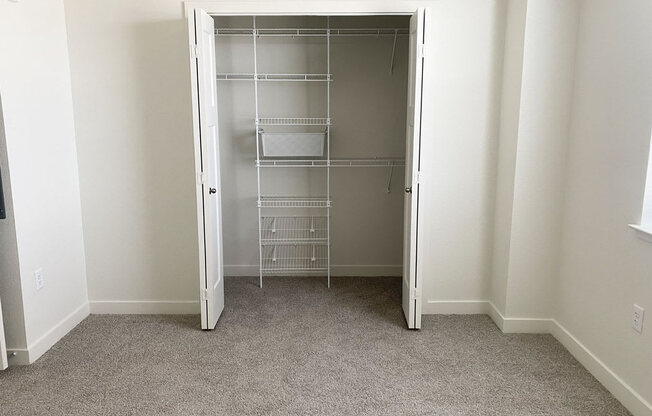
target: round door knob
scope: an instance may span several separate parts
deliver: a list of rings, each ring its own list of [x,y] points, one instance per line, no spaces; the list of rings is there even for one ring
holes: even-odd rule
[[[412,188],[410,187],[406,187],[405,190],[406,193],[412,193]]]
[[[216,188],[209,188],[209,194],[215,194],[216,192]]]

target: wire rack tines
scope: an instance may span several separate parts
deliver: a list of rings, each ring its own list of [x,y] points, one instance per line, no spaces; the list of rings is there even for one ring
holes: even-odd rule
[[[271,245],[263,246],[262,271],[265,273],[312,272],[326,272],[328,269],[328,260],[327,245],[320,245],[314,244],[312,245]]]
[[[331,125],[331,119],[324,117],[264,117],[256,119],[256,124],[260,126],[327,126]]]
[[[261,208],[327,208],[331,206],[331,201],[326,197],[290,197],[268,196],[261,196],[258,202],[258,206]]]
[[[262,218],[262,233],[261,240],[263,244],[267,245],[277,243],[284,243],[303,244],[320,243],[325,244],[328,242],[327,227],[327,218],[324,216],[267,216]]]

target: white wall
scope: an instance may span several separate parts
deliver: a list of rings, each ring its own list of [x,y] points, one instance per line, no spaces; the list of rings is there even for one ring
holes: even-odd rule
[[[504,90],[507,95],[520,88],[518,126],[515,132],[513,124],[504,124],[505,131],[501,135],[501,148],[509,149],[501,154],[509,156],[500,160],[499,172],[508,171],[501,179],[507,183],[507,200],[511,199],[511,207],[504,211],[499,206],[497,224],[504,223],[500,216],[509,211],[509,255],[506,267],[495,271],[506,275],[494,277],[494,282],[504,281],[498,287],[507,289],[497,297],[499,306],[504,295],[504,309],[500,312],[511,317],[551,317],[552,292],[558,268],[558,248],[562,209],[565,157],[571,106],[575,52],[575,39],[579,9],[579,2],[565,0],[527,2],[524,23],[518,26],[523,28],[522,73],[512,79],[504,79]],[[497,262],[501,257],[501,244],[496,245]],[[520,43],[521,31],[516,34],[516,43]],[[506,106],[504,116],[514,109]],[[511,8],[524,6],[511,4]]]
[[[519,0],[506,0],[504,41],[502,74],[498,149],[497,158],[495,205],[495,217],[494,221],[491,286],[490,298],[496,307],[504,313],[506,306],[507,284],[510,257],[512,220],[514,196],[514,178],[516,163],[516,152],[518,140],[522,81],[526,14],[528,2]]]
[[[71,89],[63,1],[16,2],[0,2],[0,83],[13,213],[19,273],[3,274],[3,279],[20,279],[26,345],[9,345],[19,353],[18,358],[21,362],[33,361],[88,314],[85,268]],[[34,280],[34,270],[42,268],[46,286],[37,292]],[[19,315],[11,313],[9,319],[17,319]],[[16,322],[9,322],[7,327],[15,326]]]
[[[637,233],[627,227],[627,223],[636,223],[640,220],[652,124],[652,2],[631,0],[615,2],[606,0],[584,0],[579,24],[572,119],[567,159],[563,231],[561,240],[559,281],[555,296],[555,319],[647,401],[652,404],[652,359],[652,323],[649,317],[652,310],[652,244],[637,238]],[[630,329],[634,302],[647,309],[648,318],[642,335]],[[638,414],[652,414],[652,406],[645,413],[642,409]]]

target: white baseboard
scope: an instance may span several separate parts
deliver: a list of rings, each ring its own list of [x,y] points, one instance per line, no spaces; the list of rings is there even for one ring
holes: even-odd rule
[[[499,328],[505,333],[545,333],[553,335],[571,354],[577,360],[608,390],[635,416],[652,416],[652,405],[649,403],[615,373],[566,329],[554,319],[526,318],[507,318],[503,316],[493,303],[489,302],[489,315]]]
[[[433,314],[454,315],[477,314],[488,314],[488,301],[480,300],[443,301],[433,300],[428,300],[422,303],[422,314]]]
[[[550,319],[523,318],[506,318],[500,312],[489,300],[473,300],[447,301],[429,300],[422,304],[422,314],[488,314],[503,333],[549,333]]]
[[[487,303],[488,309],[487,313],[503,333],[551,333],[551,329],[552,319],[544,318],[517,318],[505,317],[492,302],[488,301]]]
[[[338,277],[355,277],[357,276],[364,277],[389,276],[394,277],[402,276],[403,269],[402,265],[331,265],[331,276]],[[226,276],[259,276],[259,265],[224,265],[224,272]]]
[[[515,318],[505,317],[491,301],[480,300],[458,301],[436,301],[430,300],[423,303],[422,314],[487,314],[503,333],[543,333],[552,335],[608,390],[635,416],[652,416],[652,405],[647,401],[608,367],[566,329],[554,319],[538,318]]]
[[[630,386],[624,381],[564,327],[553,318],[550,322],[550,332],[582,365],[635,416],[652,416],[652,405],[648,402]]]
[[[200,314],[200,308],[199,301],[107,301],[90,301],[90,313],[93,314]]]
[[[64,318],[58,323],[26,348],[8,348],[9,360],[9,365],[25,365],[33,363],[52,347],[56,343],[67,334],[89,315],[89,303],[84,303]]]

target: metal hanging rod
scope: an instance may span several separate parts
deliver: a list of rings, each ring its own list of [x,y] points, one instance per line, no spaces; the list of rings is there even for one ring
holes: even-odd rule
[[[260,160],[255,163],[259,167],[281,167],[285,168],[292,167],[318,167],[322,168],[327,167],[388,167],[405,166],[405,159],[393,158],[356,158],[356,159],[304,160],[296,160],[292,159],[282,160],[277,159],[271,160]]]
[[[332,74],[265,74],[257,73],[259,74],[247,73],[218,73],[216,79],[219,81],[253,81],[255,77],[257,81],[289,81],[328,82],[332,81]]]
[[[255,35],[260,37],[265,36],[287,37],[308,36],[316,37],[331,36],[396,36],[405,36],[409,34],[409,30],[404,28],[345,28],[337,29],[315,28],[282,28],[264,29],[242,28],[215,28],[215,36],[250,36]]]

